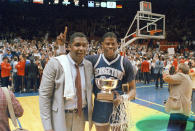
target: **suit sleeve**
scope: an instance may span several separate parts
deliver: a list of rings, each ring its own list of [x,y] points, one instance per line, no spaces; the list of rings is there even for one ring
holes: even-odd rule
[[[168,78],[163,80],[166,80],[164,81],[170,84],[180,84],[184,79],[183,75],[180,74],[182,73],[178,73],[174,75],[168,75]]]
[[[51,110],[53,94],[54,90],[55,82],[56,70],[55,66],[57,61],[55,59],[51,59],[47,64],[43,72],[43,74],[39,90],[39,98],[40,114],[42,121],[43,126],[45,130],[53,129],[51,121]]]

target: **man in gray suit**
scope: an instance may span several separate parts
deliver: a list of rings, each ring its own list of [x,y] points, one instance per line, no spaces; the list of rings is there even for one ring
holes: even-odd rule
[[[170,116],[168,124],[167,131],[185,131],[185,130],[187,123],[188,116],[190,115],[191,109],[191,105],[192,87],[192,81],[189,75],[189,66],[183,63],[182,63],[178,65],[177,73],[173,75],[166,74],[166,73],[167,72],[163,73],[163,80],[169,84],[170,94],[168,99],[165,105],[165,109],[169,114],[170,112]]]
[[[92,118],[92,87],[91,83],[92,73],[92,67],[91,63],[84,59],[88,45],[87,37],[82,33],[77,32],[73,34],[70,38],[70,53],[66,55],[62,55],[51,59],[46,66],[43,72],[43,74],[39,92],[40,112],[41,117],[43,125],[45,131],[84,131],[85,125],[85,120],[88,119],[89,123],[89,130],[91,130],[92,124],[91,120]],[[67,63],[63,64],[63,60],[66,56]],[[74,97],[65,97],[75,93]],[[68,72],[70,75],[66,77]],[[72,83],[69,81],[71,79]],[[67,70],[65,69],[70,68]],[[73,88],[69,87],[72,86]]]
[[[162,75],[164,64],[162,60],[162,58],[163,57],[159,56],[159,60],[156,61],[154,71],[155,76],[156,80],[155,79],[156,86],[156,90],[158,87],[158,83],[160,77],[160,87],[163,88],[163,82]]]

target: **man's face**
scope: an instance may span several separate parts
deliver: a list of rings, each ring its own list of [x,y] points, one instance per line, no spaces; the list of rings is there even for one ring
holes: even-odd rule
[[[21,54],[19,57],[20,60],[23,60],[23,58]]]
[[[8,59],[7,58],[3,60],[5,63],[8,63]]]
[[[88,42],[86,38],[84,37],[75,37],[73,42],[70,46],[70,50],[71,48],[70,54],[73,60],[78,64],[80,64],[82,61],[86,53],[88,45]]]
[[[109,59],[114,59],[115,57],[115,53],[117,49],[118,45],[116,38],[112,37],[107,37],[107,39],[106,37],[102,43],[102,47],[105,57]]]

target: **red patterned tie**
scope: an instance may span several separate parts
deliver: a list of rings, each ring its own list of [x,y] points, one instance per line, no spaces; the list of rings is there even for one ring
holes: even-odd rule
[[[81,79],[80,75],[79,66],[75,64],[76,69],[77,73],[75,81],[75,85],[77,90],[76,92],[77,96],[77,103],[78,113],[80,117],[82,113],[82,93],[81,88],[82,90],[81,83]]]

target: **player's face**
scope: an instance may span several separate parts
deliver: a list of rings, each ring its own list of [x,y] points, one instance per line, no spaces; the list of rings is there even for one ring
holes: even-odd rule
[[[70,47],[71,49],[70,54],[73,60],[78,64],[80,64],[82,61],[86,53],[88,45],[88,42],[86,38],[84,37],[77,37],[75,38],[74,39],[74,40]]]
[[[102,47],[105,57],[109,59],[114,59],[116,55],[115,53],[117,49],[118,45],[116,38],[112,37],[107,37],[107,39],[106,37],[102,43]]]

